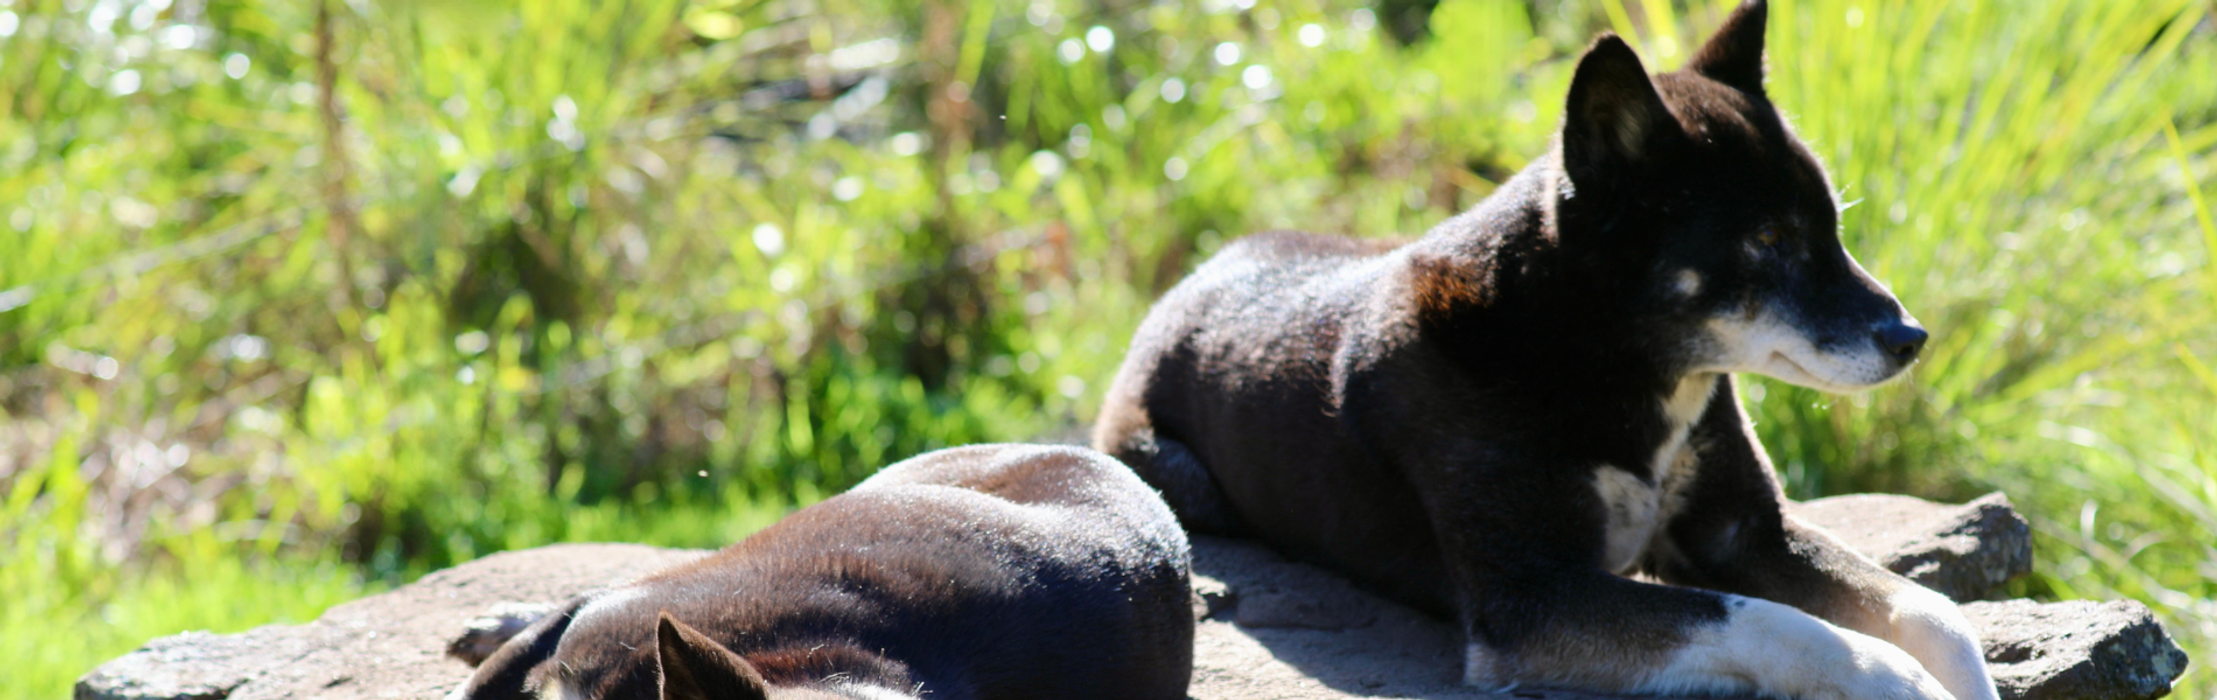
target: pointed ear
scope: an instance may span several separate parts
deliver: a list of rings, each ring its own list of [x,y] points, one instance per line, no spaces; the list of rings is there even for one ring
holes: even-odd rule
[[[1667,138],[1681,129],[1666,107],[1635,52],[1617,36],[1605,33],[1584,55],[1575,72],[1568,95],[1562,138],[1564,167],[1574,181],[1584,185],[1603,173],[1640,164]]]
[[[1750,94],[1762,94],[1764,74],[1764,41],[1767,22],[1767,3],[1763,0],[1748,0],[1731,13],[1715,34],[1695,55],[1687,65],[1692,71]]]
[[[767,697],[767,683],[749,663],[727,648],[664,612],[659,615],[657,634],[657,672],[662,700],[760,700]]]

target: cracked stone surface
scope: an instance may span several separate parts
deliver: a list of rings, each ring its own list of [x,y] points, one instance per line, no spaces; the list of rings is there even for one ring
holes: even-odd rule
[[[194,632],[153,640],[146,647],[103,665],[81,678],[75,689],[75,700],[252,700],[268,698],[439,698],[466,677],[470,668],[444,655],[449,643],[464,634],[470,619],[500,604],[561,601],[582,592],[619,583],[642,574],[704,555],[703,551],[665,549],[629,544],[576,544],[496,554],[430,575],[392,591],[335,606],[313,623],[294,626],[271,625],[228,636]]]
[[[1873,557],[1885,567],[1960,602],[1985,599],[2009,580],[2032,571],[2032,553],[2029,523],[2015,512],[2006,495],[1996,492],[1961,505],[1942,504],[1906,496],[1883,494],[1862,494],[1833,497],[1795,504],[1789,512],[1840,536],[1850,546]]]
[[[1966,603],[1964,613],[1981,631],[1986,656],[1992,664],[1995,679],[2004,696],[2035,700],[2096,700],[2149,698],[2165,694],[2189,661],[2145,606],[2135,601],[2072,601],[2044,604],[2024,600]]]
[[[532,609],[706,554],[633,545],[588,544],[555,546],[498,554],[436,573],[396,590],[334,607],[316,622],[295,626],[268,626],[233,635],[190,633],[159,639],[86,675],[76,687],[76,700],[257,700],[271,698],[439,698],[468,677],[471,667],[446,655],[449,648],[481,648],[486,630],[529,616]],[[1595,695],[1520,689],[1507,695],[1477,692],[1457,685],[1460,663],[1456,633],[1445,623],[1362,592],[1335,575],[1285,559],[1253,543],[1204,537],[1195,540],[1196,669],[1190,693],[1194,700],[1254,700],[1284,698],[1508,698],[1581,700]],[[2161,696],[2183,668],[2186,659],[2143,606],[2133,602],[1971,602],[1964,608],[1982,635],[2004,698],[2011,700],[2126,700]],[[2006,500],[1994,495],[1958,507],[1898,497],[1851,496],[1799,504],[1795,511],[1899,572],[1956,587],[1942,591],[1960,599],[1976,599],[2030,565],[2029,541]]]
[[[1498,699],[1515,698],[1567,700],[1600,697],[1576,693],[1521,689],[1510,694],[1481,692],[1459,685],[1461,663],[1456,632],[1446,623],[1362,592],[1336,575],[1287,560],[1254,543],[1199,536],[1194,541],[1196,574],[1229,589],[1230,603],[1199,623],[1196,638],[1195,671],[1189,694],[1195,700],[1242,700],[1272,698],[1353,698]]]

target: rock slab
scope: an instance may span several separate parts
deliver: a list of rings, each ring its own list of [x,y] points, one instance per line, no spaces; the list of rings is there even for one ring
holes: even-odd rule
[[[2184,670],[2189,660],[2143,604],[2131,601],[2071,601],[2043,604],[2025,600],[1966,603],[1962,611],[1981,631],[1985,654],[2003,697],[2030,700],[2119,700],[2160,697]]]
[[[517,605],[545,605],[706,554],[702,551],[661,549],[635,545],[557,545],[491,556],[433,574],[399,589],[334,607],[316,622],[295,626],[268,626],[233,635],[190,633],[159,639],[84,676],[76,687],[76,700],[259,700],[267,698],[439,698],[468,678],[470,667],[445,655],[450,645],[465,648],[489,626],[509,624]],[[1190,693],[1194,700],[1258,700],[1268,698],[1376,698],[1580,700],[1595,696],[1555,691],[1478,692],[1459,685],[1458,636],[1448,624],[1360,591],[1336,575],[1291,561],[1250,542],[1203,537],[1195,539],[1196,668]],[[1981,633],[2004,698],[2012,700],[2129,700],[2161,696],[2185,666],[2185,656],[2138,603],[2040,603],[2013,601],[1964,606]],[[1795,506],[1797,515],[1830,530],[1884,564],[1961,585],[1949,594],[1978,598],[2031,560],[2022,524],[2002,498],[1953,507],[1891,496],[1874,503],[1825,499]]]
[[[1985,599],[2009,580],[2030,572],[2033,564],[2029,523],[2014,511],[2006,495],[1996,492],[1960,505],[1942,504],[1907,496],[1884,494],[1863,494],[1831,497],[1791,505],[1789,512],[1842,538],[1850,546],[1871,556],[1887,568],[1960,602]]]
[[[1258,698],[1389,698],[1468,699],[1509,697],[1460,687],[1457,633],[1443,622],[1367,594],[1337,576],[1280,557],[1264,547],[1242,541],[1197,536],[1194,542],[1196,572],[1223,589],[1224,604],[1199,623],[1192,697],[1196,700],[1248,700]],[[2133,601],[2044,603],[2015,600],[1965,603],[1962,608],[1983,639],[1985,654],[2003,700],[2143,700],[2165,696],[2188,660],[2145,606]],[[1299,607],[1272,602],[1267,613],[1251,615],[1246,609],[1254,600],[1300,599]],[[1593,696],[1519,689],[1513,697],[1567,699]],[[1979,556],[1951,558],[1955,566]]]
[[[334,606],[315,622],[295,626],[271,625],[228,636],[191,632],[155,640],[143,648],[105,664],[78,680],[75,700],[258,700],[272,698],[325,698],[336,700],[403,698],[438,698],[467,678],[470,668],[444,655],[450,642],[463,635],[471,618],[502,603],[558,601],[705,555],[704,551],[667,549],[627,544],[574,544],[497,554],[431,574],[393,591]]]
[[[1195,667],[1189,694],[1193,700],[1416,698],[1435,700],[1580,700],[1600,697],[1572,692],[1520,689],[1508,694],[1482,692],[1461,685],[1457,634],[1449,624],[1365,593],[1336,575],[1285,559],[1256,543],[1209,537],[1195,537],[1194,546],[1196,578],[1225,589],[1212,613],[1199,622],[1196,636]]]

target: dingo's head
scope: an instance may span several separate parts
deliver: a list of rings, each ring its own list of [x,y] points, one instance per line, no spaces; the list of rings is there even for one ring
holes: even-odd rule
[[[1632,50],[1615,36],[1604,36],[1582,57],[1570,89],[1559,150],[1564,177],[1555,198],[1556,224],[1562,244],[1601,266],[1626,303],[1639,307],[1633,317],[1659,325],[1647,337],[1670,339],[1662,350],[1680,371],[1755,372],[1814,388],[1844,392],[1880,384],[1898,375],[1917,358],[1927,334],[1888,291],[1857,264],[1838,239],[1838,204],[1826,174],[1770,102],[1763,88],[1765,3],[1753,0],[1740,6],[1682,70],[1650,77]]]

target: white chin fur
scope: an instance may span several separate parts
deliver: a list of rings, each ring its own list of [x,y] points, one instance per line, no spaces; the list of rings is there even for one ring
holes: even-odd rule
[[[1846,352],[1824,351],[1802,332],[1767,311],[1751,321],[1737,315],[1711,319],[1707,324],[1716,357],[1700,369],[1725,372],[1757,373],[1791,383],[1834,393],[1846,393],[1874,387],[1898,376],[1901,372],[1873,342],[1862,343]]]

